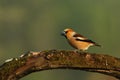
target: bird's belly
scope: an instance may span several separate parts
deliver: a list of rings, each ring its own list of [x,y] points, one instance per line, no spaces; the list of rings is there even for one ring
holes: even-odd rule
[[[93,45],[90,43],[79,41],[69,41],[69,44],[73,47],[80,50],[86,50],[91,46]]]

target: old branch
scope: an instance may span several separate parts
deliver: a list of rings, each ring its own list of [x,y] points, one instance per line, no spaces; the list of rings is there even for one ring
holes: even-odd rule
[[[49,51],[33,52],[29,52],[23,55],[22,55],[18,58],[14,58],[7,60],[6,61],[3,65],[0,66],[0,80],[17,80],[33,72],[44,70],[55,69],[74,69],[87,71],[92,72],[102,73],[103,74],[115,77],[116,78],[120,79],[120,59],[118,58],[113,57],[108,55],[100,54],[96,54],[85,52],[66,51],[64,50],[47,50]]]

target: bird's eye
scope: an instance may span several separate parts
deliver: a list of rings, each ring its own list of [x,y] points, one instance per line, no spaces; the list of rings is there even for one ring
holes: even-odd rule
[[[66,35],[68,32],[69,31],[65,31]]]

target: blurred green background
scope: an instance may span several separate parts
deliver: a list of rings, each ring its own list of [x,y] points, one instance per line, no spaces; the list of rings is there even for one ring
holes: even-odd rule
[[[73,28],[74,30],[95,41],[102,45],[102,48],[94,47],[89,48],[89,52],[97,53],[106,54],[119,57],[120,56],[119,51],[120,53],[119,43],[120,45],[120,0],[0,0],[0,64],[4,63],[5,60],[13,57],[17,57],[24,53],[28,51],[36,51],[52,49],[64,49],[69,50],[74,49],[70,46],[69,46],[64,37],[60,36],[60,32],[66,28]],[[58,69],[60,70],[51,70],[33,73],[21,79],[22,80],[103,80],[116,80],[113,78],[100,74],[87,72],[76,70],[64,70]]]

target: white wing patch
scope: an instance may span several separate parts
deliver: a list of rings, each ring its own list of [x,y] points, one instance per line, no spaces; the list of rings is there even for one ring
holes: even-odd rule
[[[85,38],[81,37],[76,37],[76,39],[85,40]]]

